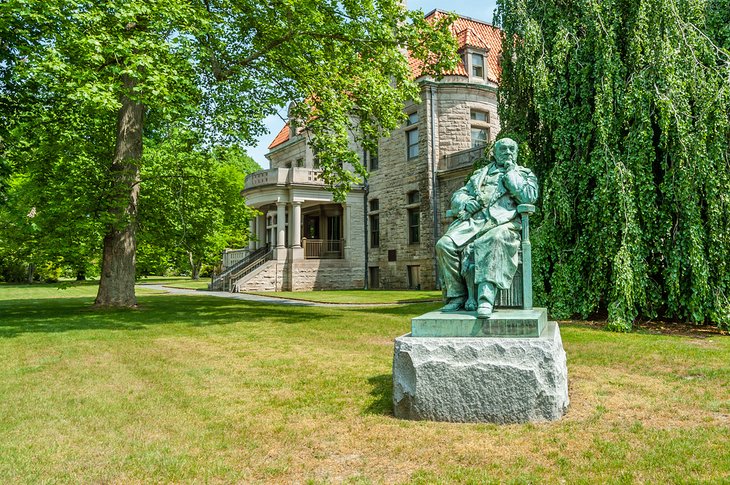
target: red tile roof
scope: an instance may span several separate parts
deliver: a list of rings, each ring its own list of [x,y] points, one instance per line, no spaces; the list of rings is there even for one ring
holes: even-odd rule
[[[458,16],[451,26],[451,30],[457,40],[459,48],[472,47],[487,50],[487,80],[498,84],[501,73],[499,62],[501,55],[501,38],[499,29],[486,22],[466,17]],[[288,141],[290,137],[289,125],[287,122],[267,148],[271,149]],[[415,79],[422,76],[423,64],[415,59],[409,58],[409,65]],[[456,76],[469,77],[464,65],[461,60],[454,71],[446,74]],[[426,15],[426,20],[432,19],[436,20],[446,15],[445,11],[436,9]]]
[[[289,140],[290,132],[289,123],[286,123],[284,126],[271,143],[268,147],[269,150]]]
[[[499,60],[501,56],[501,30],[486,22],[466,17],[458,16],[451,26],[452,32],[456,38],[460,50],[468,46],[487,50],[487,77],[490,82],[498,83],[501,75],[501,69],[499,65]],[[445,11],[436,9],[426,15],[426,20],[436,20],[446,15]],[[409,63],[415,77],[420,77],[422,72],[421,67],[418,62],[411,59]],[[462,61],[454,71],[446,74],[468,77]]]

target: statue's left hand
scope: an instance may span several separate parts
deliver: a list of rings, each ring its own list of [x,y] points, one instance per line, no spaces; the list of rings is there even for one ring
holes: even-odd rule
[[[464,210],[470,214],[472,214],[478,211],[481,207],[481,205],[478,201],[474,199],[469,199],[464,205]]]

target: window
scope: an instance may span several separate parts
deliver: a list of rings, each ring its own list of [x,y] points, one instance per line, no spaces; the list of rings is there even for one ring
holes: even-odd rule
[[[412,208],[408,210],[409,241],[410,244],[416,244],[420,242],[420,208]]]
[[[379,214],[373,214],[369,216],[370,230],[370,245],[373,249],[379,247]]]
[[[490,118],[489,112],[472,109],[470,112],[470,119],[472,120],[471,131],[471,146],[474,148],[487,145],[490,140],[490,129],[488,125]]]
[[[419,153],[419,133],[417,129],[414,129],[407,132],[408,159],[412,159],[418,157]]]
[[[489,123],[490,121],[490,116],[488,111],[471,110],[470,115],[471,120],[484,122]]]
[[[471,73],[473,77],[484,78],[484,59],[483,55],[479,54],[471,54]]]
[[[406,132],[407,144],[407,157],[409,160],[418,157],[419,153],[419,132],[417,127],[414,127]],[[407,126],[413,126],[417,124],[419,120],[418,113],[413,113],[408,116],[408,121]]]
[[[471,127],[471,146],[474,148],[487,145],[489,141],[489,129],[485,128]]]
[[[296,167],[304,167],[304,158],[298,158],[296,161]]]
[[[407,194],[407,198],[408,204],[419,204],[420,202],[420,193],[417,191],[412,191]]]
[[[370,243],[370,247],[374,248],[379,247],[379,215],[376,213],[370,214],[369,219]],[[369,209],[371,213],[379,211],[379,199],[371,199],[369,202]]]
[[[377,150],[373,153],[374,152],[369,152],[368,157],[369,155],[369,171],[373,171],[378,169],[379,161],[378,154]]]

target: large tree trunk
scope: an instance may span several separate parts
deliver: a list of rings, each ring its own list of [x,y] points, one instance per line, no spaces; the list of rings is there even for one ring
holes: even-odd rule
[[[192,274],[192,280],[199,280],[201,267],[202,267],[202,261],[195,261],[193,253],[190,251],[188,251],[189,262],[191,266]]]
[[[95,305],[103,307],[136,307],[135,285],[136,221],[139,186],[139,164],[142,154],[142,137],[144,117],[144,106],[130,99],[124,93],[121,98],[122,106],[119,112],[116,133],[116,146],[111,169],[113,179],[112,200],[110,211],[111,219],[116,222],[109,225],[104,240],[101,278]],[[123,81],[125,93],[129,92],[137,84],[134,79],[125,74]]]

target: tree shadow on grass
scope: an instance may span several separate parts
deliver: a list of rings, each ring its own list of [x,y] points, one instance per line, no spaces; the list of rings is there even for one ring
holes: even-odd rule
[[[416,303],[402,304],[390,306],[376,307],[369,308],[363,307],[350,308],[346,310],[354,312],[366,312],[370,313],[377,312],[378,314],[412,318],[434,310],[444,305],[440,302],[436,303]]]
[[[86,297],[63,298],[14,299],[0,301],[0,338],[10,338],[29,333],[55,333],[88,330],[108,330],[125,331],[144,330],[151,326],[171,324],[197,327],[210,325],[251,324],[270,321],[274,324],[304,324],[323,320],[322,309],[307,307],[281,307],[271,304],[233,300],[219,300],[206,297],[162,295],[146,295],[138,297],[139,307],[135,309],[93,309],[93,299]]]
[[[370,403],[363,411],[364,414],[379,415],[393,416],[392,391],[392,374],[383,374],[367,378],[371,388],[369,394],[374,398]]]

